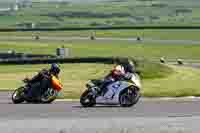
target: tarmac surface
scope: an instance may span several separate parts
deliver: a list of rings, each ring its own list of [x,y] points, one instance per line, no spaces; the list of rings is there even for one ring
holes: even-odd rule
[[[182,44],[189,45],[200,45],[200,40],[168,40],[161,39],[145,38],[141,38],[141,40],[137,40],[137,38],[135,37],[130,38],[126,38],[108,37],[98,37],[94,40],[99,41],[127,41],[135,43],[141,42],[144,43],[165,44],[177,44],[184,45]],[[81,40],[90,40],[90,37],[76,37],[78,36],[70,37],[65,37],[51,36],[53,37],[45,36],[41,36],[39,40],[44,41],[64,41]],[[8,36],[0,36],[0,40],[3,41],[28,41],[35,40],[35,38],[30,36],[14,36],[10,37]]]
[[[73,101],[70,102],[64,101],[55,102],[51,104],[17,104],[19,105],[12,104],[10,97],[12,92],[0,92],[0,129],[5,132],[12,133],[23,133],[27,132],[32,133],[65,133],[72,132],[77,133],[86,132],[111,133],[109,132],[118,133],[136,132],[141,133],[161,133],[184,133],[193,132],[191,133],[199,132],[200,126],[199,127],[200,117],[200,99],[198,98],[162,99],[155,99],[143,98],[134,106],[130,108],[124,108],[117,106],[98,106],[90,108],[84,108],[80,106],[79,102]]]
[[[171,100],[153,99],[143,98],[134,106],[130,108],[123,108],[119,106],[115,105],[97,105],[96,107],[88,108],[84,108],[76,101],[58,101],[51,104],[27,104],[25,103],[16,105],[11,103],[13,102],[9,98],[12,94],[7,92],[2,92],[0,95],[0,104],[1,108],[0,113],[0,118],[12,119],[40,118],[93,118],[124,117],[128,117],[126,118],[135,117],[181,117],[196,116],[200,116],[200,107],[198,108],[199,103],[200,105],[200,99],[185,99],[179,100],[177,99]]]

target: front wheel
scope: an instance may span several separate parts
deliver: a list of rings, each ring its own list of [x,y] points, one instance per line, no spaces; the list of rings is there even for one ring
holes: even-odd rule
[[[21,87],[17,89],[13,92],[12,97],[12,101],[14,104],[18,104],[24,102],[24,97],[23,99],[24,93],[24,89],[26,88],[23,87]]]
[[[94,97],[93,98],[93,94],[90,90],[86,90],[85,93],[84,91],[80,98],[80,102],[83,107],[93,107],[96,103],[96,101]]]
[[[52,103],[55,99],[56,101],[57,95],[57,93],[54,89],[50,88],[49,88],[45,94],[41,97],[41,103],[45,104],[49,104]]]
[[[139,99],[141,96],[140,92],[138,88],[134,86],[130,86],[132,87],[129,87],[124,90],[120,93],[119,100],[120,106],[125,107],[130,107],[137,103]]]
[[[41,98],[41,103],[45,104],[49,104],[53,102],[55,99],[56,101],[56,97],[50,97],[52,98],[44,99],[46,98]]]

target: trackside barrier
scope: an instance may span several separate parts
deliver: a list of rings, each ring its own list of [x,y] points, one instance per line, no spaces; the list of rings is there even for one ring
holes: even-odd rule
[[[128,29],[126,30],[131,29],[142,29],[140,30],[147,29],[152,29],[156,30],[165,29],[200,29],[200,26],[115,26],[111,27],[105,26],[106,27],[102,26],[100,26],[98,27],[69,27],[53,28],[6,28],[0,29],[0,32],[7,32],[24,31],[65,31],[70,30],[72,31],[77,30],[81,31],[79,30],[123,30]]]
[[[45,58],[41,59],[27,59],[29,58],[21,59],[2,59],[0,60],[0,64],[41,64],[58,63],[62,63],[60,64],[65,63],[97,63],[112,64],[118,59],[124,59],[126,58],[110,57],[85,57],[81,58],[75,57],[77,58],[51,58],[43,59]]]

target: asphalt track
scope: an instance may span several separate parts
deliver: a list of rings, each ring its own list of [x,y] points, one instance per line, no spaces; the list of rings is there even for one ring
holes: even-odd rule
[[[79,102],[55,102],[51,104],[20,104],[16,105],[12,104],[10,97],[12,93],[4,92],[0,92],[0,129],[5,132],[12,133],[23,133],[27,132],[32,133],[65,133],[72,132],[76,133],[83,132],[98,132],[109,133],[111,132],[116,133],[139,132],[151,133],[159,133],[161,132],[166,133],[170,132],[175,133],[179,133],[198,132],[200,128],[198,123],[200,122],[200,99],[197,98],[193,99],[183,99],[185,98],[168,100],[142,98],[137,105],[130,108],[124,108],[117,106],[98,106],[90,108],[84,108],[80,106]]]
[[[183,45],[181,44],[190,45],[198,45],[200,44],[200,40],[166,40],[160,39],[146,38],[142,38],[142,40],[140,41],[138,41],[136,37],[128,38],[120,38],[112,37],[114,38],[108,37],[104,38],[102,37],[98,37],[97,36],[96,41],[127,41],[135,43],[141,42],[145,43],[149,43],[162,44],[178,44]],[[45,36],[41,36],[40,39],[42,41],[64,41],[81,40],[90,40],[90,38],[88,37],[75,37],[77,36],[71,37],[61,37],[51,36],[53,37]],[[27,41],[34,40],[34,37],[28,36],[10,36],[12,37],[6,36],[1,36],[0,39],[2,41],[20,41]]]
[[[104,118],[111,117],[181,117],[196,116],[200,116],[200,108],[197,108],[200,102],[200,100],[196,99],[190,100],[192,99],[172,100],[168,100],[152,99],[142,98],[138,104],[133,107],[129,108],[123,108],[115,105],[111,106],[100,105],[95,107],[89,108],[84,108],[80,106],[79,102],[65,101],[54,102],[53,104],[25,104],[16,105],[12,104],[11,99],[9,99],[11,94],[9,94],[6,92],[2,92],[0,102],[1,107],[0,114],[0,118],[9,118],[13,119],[14,118],[18,119],[25,118],[81,118],[95,118],[100,117],[98,118],[106,117]]]

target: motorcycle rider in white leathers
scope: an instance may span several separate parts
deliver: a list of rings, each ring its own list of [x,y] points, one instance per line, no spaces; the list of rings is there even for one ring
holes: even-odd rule
[[[103,79],[97,82],[101,82],[101,85],[99,87],[99,92],[97,93],[102,93],[104,95],[107,91],[107,86],[112,83],[120,80],[129,80],[133,77],[132,76],[135,72],[135,63],[134,65],[133,61],[126,59],[122,60],[117,61],[117,64],[111,72]]]

